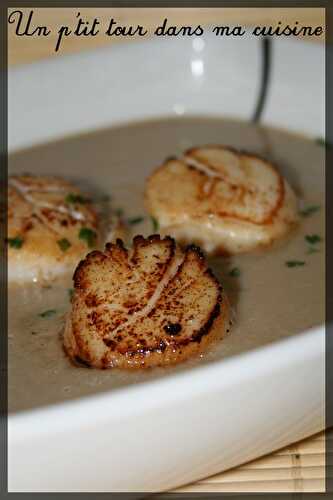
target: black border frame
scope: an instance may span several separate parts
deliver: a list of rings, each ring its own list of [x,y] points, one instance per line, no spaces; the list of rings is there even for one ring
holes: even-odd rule
[[[7,439],[8,379],[7,363],[8,359],[8,350],[7,337],[8,333],[7,322],[8,311],[7,304],[7,246],[4,241],[7,235],[7,216],[0,215],[0,317],[1,321],[0,344],[0,441],[1,445],[0,466],[0,496],[4,485],[7,491]],[[0,58],[0,107],[1,111],[0,138],[0,206],[7,208],[7,179],[8,175],[7,138],[7,69],[8,65],[7,42],[7,12],[4,8],[0,8],[0,45],[1,49]]]
[[[33,8],[62,7],[72,8],[79,7],[121,7],[125,8],[144,7],[167,7],[171,8],[188,7],[238,7],[258,7],[269,8],[273,7],[326,8],[326,41],[325,45],[326,55],[326,201],[326,409],[326,427],[333,427],[333,392],[328,389],[332,386],[333,370],[332,366],[333,354],[333,265],[330,261],[333,247],[333,232],[330,233],[330,222],[333,218],[333,172],[330,166],[333,155],[333,115],[332,111],[333,99],[333,45],[330,40],[331,36],[333,9],[330,5],[331,1],[291,0],[256,0],[206,0],[167,0],[163,1],[147,0],[82,0],[45,0],[24,0],[18,1],[7,0],[0,9],[0,100],[1,104],[0,147],[0,204],[6,204],[7,196],[8,162],[7,137],[8,69],[8,26],[7,22],[8,8],[29,7]],[[7,429],[8,389],[7,364],[8,360],[7,329],[7,258],[5,240],[7,233],[6,217],[0,217],[0,282],[1,286],[0,307],[1,328],[0,341],[0,439],[1,446],[0,471],[0,498],[21,496],[21,493],[8,493],[7,484]],[[186,500],[203,498],[207,499],[224,498],[272,498],[276,500],[283,499],[321,498],[333,492],[333,444],[326,438],[326,493],[283,493],[279,494],[269,493],[260,494],[240,493],[233,494],[207,493],[158,494],[159,498],[175,500],[179,498]],[[95,497],[133,499],[139,497],[136,493],[109,493],[58,493],[39,493],[39,497],[68,498],[79,494],[91,499]],[[22,493],[34,500],[36,493]]]
[[[326,354],[325,358],[326,364],[325,370],[326,380],[325,394],[326,396],[325,407],[326,421],[326,427],[330,429],[333,425],[333,368],[332,364],[333,358],[333,288],[332,284],[333,272],[333,263],[330,258],[333,254],[333,233],[330,229],[330,222],[333,216],[333,208],[332,204],[333,190],[333,173],[331,167],[333,156],[333,91],[333,45],[331,35],[333,11],[332,7],[326,9],[326,31],[329,35],[325,48],[325,83],[326,101],[325,106],[326,114],[325,118],[326,132],[326,226],[326,314],[325,322],[326,330],[326,344],[325,342]],[[326,459],[326,492],[333,493],[333,442],[326,438],[325,443],[326,447],[326,451],[325,455]]]

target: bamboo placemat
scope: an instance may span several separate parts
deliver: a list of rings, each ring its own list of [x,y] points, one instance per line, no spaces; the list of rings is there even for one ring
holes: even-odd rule
[[[176,492],[185,492],[189,493],[196,492],[215,492],[237,493],[244,492],[273,492],[277,493],[285,492],[289,493],[304,492],[325,492],[325,431],[312,437],[291,445],[279,451],[231,470],[207,478],[190,485],[174,490]],[[333,452],[333,429],[326,431],[329,445],[328,452]]]

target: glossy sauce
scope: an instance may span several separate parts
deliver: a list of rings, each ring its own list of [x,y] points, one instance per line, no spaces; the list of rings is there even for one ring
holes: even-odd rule
[[[165,119],[128,125],[65,139],[12,154],[9,159],[9,174],[27,172],[39,174],[61,175],[98,194],[111,194],[114,208],[122,208],[128,218],[144,215],[143,196],[145,177],[168,156],[180,155],[185,149],[199,145],[220,143],[251,151],[272,160],[290,183],[305,206],[319,205],[321,209],[302,219],[298,230],[266,252],[229,258],[211,258],[211,266],[227,290],[237,320],[228,336],[202,357],[168,369],[155,369],[142,372],[123,372],[115,369],[102,371],[73,366],[65,356],[60,338],[69,304],[69,291],[72,287],[71,277],[52,283],[25,286],[13,285],[9,291],[9,410],[15,411],[41,406],[108,390],[116,390],[124,386],[172,374],[177,371],[196,369],[198,365],[215,362],[302,332],[324,322],[325,286],[325,219],[324,202],[325,184],[324,173],[325,149],[313,141],[297,135],[262,128],[236,121],[205,118]],[[142,223],[131,226],[132,234],[150,234],[155,232],[151,219],[147,216]],[[312,252],[304,236],[318,234],[322,239]],[[305,261],[302,267],[287,267],[286,261]],[[239,269],[239,276],[231,276],[230,271],[235,268]],[[56,311],[43,318],[39,314],[50,310]]]

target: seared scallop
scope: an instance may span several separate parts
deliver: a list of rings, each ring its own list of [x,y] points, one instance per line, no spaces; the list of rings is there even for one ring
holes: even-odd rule
[[[62,274],[73,271],[78,261],[90,250],[97,247],[102,241],[104,228],[93,202],[74,185],[60,178],[25,175],[9,177],[8,196],[8,277],[9,281],[21,282],[47,280]],[[117,228],[117,221],[112,222]]]
[[[229,147],[217,146],[208,146],[189,150],[179,159],[169,159],[152,174],[147,182],[145,197],[146,206],[151,215],[158,220],[162,234],[170,234],[181,243],[198,243],[207,253],[218,254],[234,254],[252,251],[261,247],[266,247],[289,232],[298,223],[297,199],[291,187],[271,163],[253,154],[239,152]]]
[[[214,275],[208,268],[202,253],[197,247],[191,246],[182,252],[171,237],[161,239],[158,234],[145,239],[141,236],[134,237],[132,250],[127,250],[120,239],[114,244],[108,243],[104,252],[94,250],[79,264],[74,274],[74,291],[70,311],[67,317],[64,336],[64,347],[71,359],[92,367],[103,368],[113,367],[130,368],[161,366],[177,363],[201,352],[216,339],[223,337],[225,330],[229,328],[229,308],[227,299]]]

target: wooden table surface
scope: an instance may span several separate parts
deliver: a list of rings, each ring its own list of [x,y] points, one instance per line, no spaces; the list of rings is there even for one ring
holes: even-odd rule
[[[101,33],[94,37],[80,37],[70,36],[65,39],[58,53],[54,52],[59,26],[71,26],[75,23],[77,11],[81,13],[81,17],[91,23],[95,17],[99,19],[102,26],[107,26],[109,19],[113,17],[119,25],[144,25],[150,31],[167,17],[170,25],[239,25],[243,26],[254,25],[276,26],[279,21],[293,26],[297,20],[299,25],[316,26],[326,26],[324,9],[316,8],[195,8],[160,9],[154,8],[129,9],[125,8],[82,8],[78,9],[68,8],[33,8],[33,26],[44,25],[52,29],[48,37],[19,37],[15,35],[15,28],[13,24],[8,26],[8,57],[9,65],[28,63],[48,57],[61,57],[65,54],[72,53],[107,45],[121,43],[130,39],[121,37],[108,37]],[[323,492],[325,487],[325,437],[323,433],[306,440],[292,445],[273,454],[237,468],[206,479],[177,490],[187,492]],[[327,443],[333,443],[333,433],[330,431]],[[314,41],[323,41],[325,35],[319,38],[310,38]],[[26,17],[31,9],[21,9]]]

